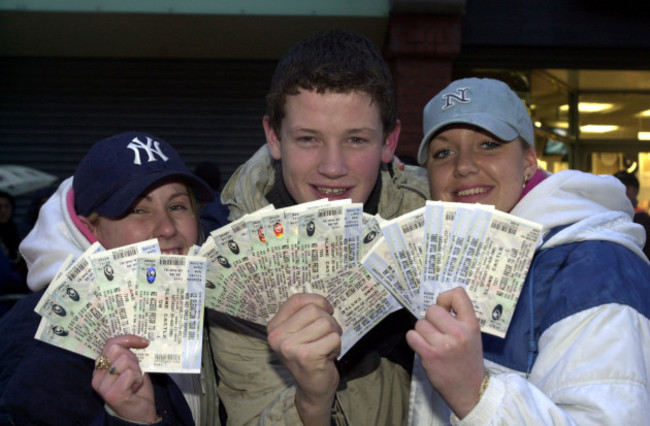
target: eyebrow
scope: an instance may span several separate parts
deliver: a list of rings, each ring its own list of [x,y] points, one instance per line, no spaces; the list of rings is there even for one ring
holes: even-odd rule
[[[171,194],[168,198],[168,200],[169,200],[183,196],[185,196],[189,197],[190,195],[188,191],[182,192],[178,191]],[[134,205],[135,205],[141,201],[147,201],[151,202],[152,201],[151,196],[147,195],[145,196],[141,196],[136,198],[133,204]]]
[[[430,143],[434,141],[439,140],[444,142],[448,142],[450,139],[443,134],[437,134],[433,136],[432,136],[428,143]]]
[[[297,127],[290,127],[288,130],[290,135],[291,134],[302,132],[316,134],[322,133],[320,132],[322,131],[306,127],[295,126]],[[360,128],[348,129],[343,132],[347,134],[354,133],[377,133],[377,130],[370,127],[358,127]]]

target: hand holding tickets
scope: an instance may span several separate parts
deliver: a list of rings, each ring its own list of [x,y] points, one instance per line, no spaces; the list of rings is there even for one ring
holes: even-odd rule
[[[344,200],[331,202],[324,199],[283,209],[265,208],[218,229],[190,256],[162,255],[155,239],[106,251],[95,243],[78,259],[68,259],[52,282],[35,310],[43,317],[36,338],[92,358],[98,355],[107,339],[121,334],[133,334],[149,339],[148,348],[134,350],[144,371],[169,372],[199,372],[204,306],[264,326],[293,293],[315,293],[326,297],[334,308],[334,316],[343,330],[340,358],[367,332],[389,314],[404,306],[420,319],[441,292],[460,286],[466,287],[483,332],[505,337],[528,269],[541,234],[541,226],[494,209],[488,206],[430,201],[422,208],[389,221],[363,213],[362,204]]]
[[[341,356],[362,336],[387,315],[401,307],[386,288],[377,283],[359,261],[364,229],[372,225],[364,225],[363,205],[346,200],[330,202],[325,199],[282,209],[268,208],[246,216],[213,232],[207,242],[200,248],[199,255],[209,258],[206,289],[206,307],[263,325],[267,324],[290,295],[297,293],[316,293],[326,297],[335,308],[334,316],[343,330]],[[366,238],[368,245],[373,240]]]
[[[43,317],[35,338],[94,359],[100,354],[107,339],[120,335],[133,334],[149,339],[150,343],[145,349],[134,349],[143,372],[165,372],[196,373],[200,371],[206,262],[205,258],[194,256],[162,255],[156,239],[105,251],[96,243],[74,262],[65,263],[34,310]]]
[[[324,295],[335,308],[334,316],[343,329],[341,356],[377,323],[404,304],[419,319],[442,291],[461,285],[467,289],[484,332],[504,337],[541,233],[541,226],[496,210],[490,206],[430,201],[424,207],[390,221],[363,214],[362,205],[347,200],[335,201],[320,200],[283,209],[267,208],[246,216],[214,232],[198,253],[208,258],[206,307],[266,326],[281,304],[292,294],[306,292]]]
[[[481,331],[501,337],[505,336],[541,234],[542,226],[481,204],[471,204],[428,201],[425,207],[382,224],[381,228],[383,236],[360,261],[383,284],[418,318],[422,318],[427,307],[434,304],[439,294],[458,286],[465,287],[473,303],[475,313],[481,325]]]

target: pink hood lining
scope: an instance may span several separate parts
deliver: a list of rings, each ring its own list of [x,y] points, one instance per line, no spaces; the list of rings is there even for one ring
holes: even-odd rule
[[[81,221],[74,208],[74,192],[71,187],[66,196],[67,209],[70,214],[70,219],[81,233],[86,237],[91,244],[97,242],[97,238],[92,233]]]

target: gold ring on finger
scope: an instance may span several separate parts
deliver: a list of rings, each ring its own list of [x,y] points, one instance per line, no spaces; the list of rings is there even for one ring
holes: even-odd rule
[[[95,361],[95,369],[98,370],[108,370],[112,367],[110,362],[105,354],[104,355],[103,353],[99,355]]]

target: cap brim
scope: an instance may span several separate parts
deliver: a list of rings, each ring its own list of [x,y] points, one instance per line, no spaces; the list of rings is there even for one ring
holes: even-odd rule
[[[419,165],[424,165],[428,158],[428,148],[430,139],[441,129],[446,126],[453,124],[469,124],[480,128],[492,134],[496,137],[504,141],[510,141],[516,139],[519,135],[516,129],[507,123],[496,118],[492,115],[483,113],[473,113],[471,114],[465,114],[460,117],[452,117],[438,123],[425,134],[421,142],[417,157]]]
[[[159,182],[169,179],[179,178],[191,187],[195,198],[201,202],[209,202],[214,200],[215,196],[214,192],[208,184],[193,174],[188,172],[164,170],[158,170],[135,181],[120,187],[106,198],[94,211],[102,216],[109,217],[118,217],[123,215],[147,189]]]

